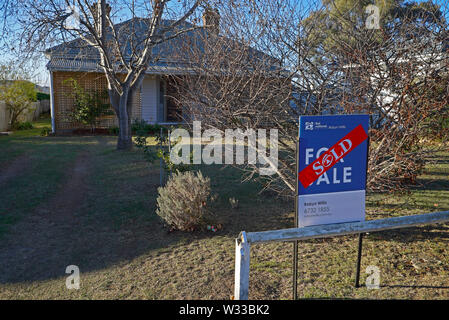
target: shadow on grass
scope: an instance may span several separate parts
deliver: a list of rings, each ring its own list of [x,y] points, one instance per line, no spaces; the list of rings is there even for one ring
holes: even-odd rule
[[[448,191],[449,183],[449,174],[446,174],[446,179],[425,179],[420,180],[420,184],[410,189],[415,191],[417,190],[438,191]]]
[[[431,285],[433,286],[425,285],[381,285],[378,287],[383,288],[402,288],[421,289],[449,289],[449,286],[439,286]]]
[[[392,230],[376,232],[369,234],[368,240],[375,241],[383,241],[387,240],[400,242],[405,243],[419,242],[422,241],[435,240],[443,242],[449,242],[449,226],[441,224],[436,224],[434,225],[428,225],[420,227],[414,227]]]
[[[241,183],[241,171],[217,166],[200,167],[203,173],[211,178],[212,193],[219,193],[219,200],[209,208],[214,214],[215,222],[223,225],[223,229],[216,233],[200,229],[192,233],[182,232],[169,232],[155,212],[156,208],[157,189],[159,185],[159,160],[152,165],[145,161],[140,151],[125,152],[117,151],[111,143],[113,137],[82,137],[34,138],[41,144],[51,146],[34,147],[35,168],[46,165],[51,160],[60,169],[47,172],[55,176],[50,182],[46,180],[46,174],[37,175],[32,169],[32,174],[23,176],[19,183],[11,184],[10,188],[19,188],[30,183],[27,179],[35,179],[32,184],[40,186],[42,196],[39,203],[30,207],[26,197],[14,204],[17,214],[24,217],[20,221],[11,226],[0,246],[0,284],[40,281],[68,276],[64,273],[68,265],[77,265],[82,273],[98,271],[136,259],[143,259],[166,252],[172,252],[174,248],[202,239],[227,238],[231,244],[241,230],[254,231],[285,228],[293,225],[292,203],[269,197],[258,195],[261,186],[255,183]],[[230,197],[238,198],[240,208],[232,209],[229,202]],[[70,144],[71,155],[66,155],[64,144]],[[76,155],[88,153],[88,157],[79,161]],[[35,141],[31,139],[23,144],[24,149]],[[16,141],[23,143],[23,138]],[[83,176],[76,176],[84,171]]]
[[[242,231],[260,231],[293,227],[293,201],[284,201],[268,195],[259,195],[261,186],[256,183],[241,183],[241,172],[233,168],[214,165],[200,167],[203,174],[211,178],[212,193],[218,193],[219,199],[208,208],[213,212],[215,221],[223,225],[223,229],[215,234],[209,231],[181,232],[169,232],[155,212],[157,192],[159,185],[159,162],[149,165],[139,152],[118,152],[111,143],[114,137],[58,137],[42,138],[36,137],[25,140],[17,139],[24,149],[34,145],[33,152],[39,155],[34,158],[43,167],[48,167],[50,158],[56,165],[66,144],[78,149],[73,154],[86,150],[92,154],[88,159],[88,171],[79,190],[82,194],[81,200],[73,205],[67,216],[58,217],[59,207],[49,209],[44,203],[65,194],[65,183],[70,183],[73,172],[69,170],[61,171],[62,179],[55,177],[52,181],[58,181],[56,193],[46,180],[45,175],[40,175],[33,184],[40,186],[45,201],[40,207],[41,212],[27,211],[26,199],[22,199],[23,206],[14,203],[26,221],[15,225],[16,229],[8,235],[8,241],[2,245],[11,246],[5,260],[0,259],[0,283],[16,283],[66,277],[65,270],[68,265],[78,265],[82,274],[110,268],[137,259],[142,261],[160,253],[173,252],[177,246],[183,251],[186,244],[203,239],[225,238],[232,248],[234,238]],[[412,242],[438,238],[443,241],[449,240],[448,227],[432,226],[370,234],[369,240],[389,240]],[[228,198],[239,199],[239,209],[232,209]],[[31,183],[24,176],[17,188]],[[37,148],[35,144],[52,145],[51,151],[45,147]],[[74,164],[65,156],[68,170]],[[3,247],[0,243],[0,257],[5,258],[1,251]]]

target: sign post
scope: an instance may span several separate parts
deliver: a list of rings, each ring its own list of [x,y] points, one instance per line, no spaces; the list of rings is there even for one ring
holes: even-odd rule
[[[356,268],[355,287],[358,288],[359,286],[360,270],[362,251],[362,246],[363,234],[361,233],[359,234],[358,243],[358,251]]]
[[[298,242],[296,239],[293,243],[293,300],[297,300],[297,285],[298,253]],[[296,214],[298,210],[298,198],[299,197],[295,196],[295,215],[294,222],[295,228],[297,227],[298,223],[298,215]],[[296,143],[296,172],[298,172],[299,166],[298,167],[299,159],[298,160],[299,153],[299,140],[297,140]],[[296,196],[298,193],[298,187],[299,189],[298,182],[299,184],[298,176],[296,176],[295,187]]]
[[[295,227],[305,227],[318,225],[365,221],[365,200],[366,178],[368,151],[368,137],[369,115],[333,115],[331,116],[301,116],[299,122],[299,143],[297,143],[297,175],[295,210],[296,208]],[[297,300],[297,257],[298,249],[296,241],[294,245],[293,278],[293,298]],[[359,233],[355,285],[359,288],[359,283],[363,235]]]

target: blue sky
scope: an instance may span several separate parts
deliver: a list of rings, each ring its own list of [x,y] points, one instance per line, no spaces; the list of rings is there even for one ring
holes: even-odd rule
[[[49,78],[49,73],[46,67],[47,60],[43,53],[39,54],[39,61],[33,61],[27,68],[33,76],[33,81],[38,84],[45,86],[49,86],[50,79]],[[186,5],[189,9],[191,4],[194,0],[172,0],[166,10],[167,15],[173,16],[174,15],[180,16],[180,11],[183,15]],[[116,8],[125,8],[119,11],[120,16],[115,21],[124,21],[132,17],[128,8],[130,1],[126,0],[120,1],[122,0],[116,0]],[[2,49],[1,35],[0,38],[0,64],[7,64],[18,59],[9,49]],[[146,8],[136,9],[138,16],[140,11],[143,15],[148,12]],[[148,4],[149,0],[136,0],[136,4]],[[13,28],[15,19],[12,21],[10,16],[8,22]],[[0,20],[3,16],[3,14],[0,10]],[[112,4],[115,0],[109,0]],[[0,28],[2,25],[0,22]],[[47,46],[51,47],[52,45]]]
[[[31,73],[35,74],[34,81],[41,85],[49,85],[49,75],[47,70],[45,66],[47,59],[42,55],[41,59],[37,63],[33,63],[31,67]],[[5,63],[14,59],[15,58],[11,53],[6,51],[1,54],[0,60],[0,64]],[[433,0],[433,2],[438,4],[447,9],[445,10],[446,14],[449,14],[449,10],[447,10],[449,0]],[[174,1],[175,5],[175,11],[177,6],[181,7],[187,0],[180,1]],[[416,2],[424,2],[424,0],[419,0]],[[303,0],[306,1],[308,0]]]

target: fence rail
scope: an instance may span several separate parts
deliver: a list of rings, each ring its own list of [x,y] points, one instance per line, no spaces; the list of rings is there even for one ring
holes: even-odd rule
[[[250,245],[254,243],[281,241],[305,240],[309,239],[320,238],[380,231],[411,227],[422,225],[442,223],[449,221],[449,211],[439,212],[408,216],[380,219],[361,222],[335,224],[306,227],[259,232],[252,232],[248,233],[242,231],[236,241],[235,281],[234,298],[237,300],[243,300],[248,299],[250,260]]]

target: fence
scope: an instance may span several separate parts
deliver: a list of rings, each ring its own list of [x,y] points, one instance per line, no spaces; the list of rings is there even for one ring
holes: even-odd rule
[[[235,282],[234,297],[237,300],[248,300],[250,261],[250,245],[256,243],[279,241],[288,241],[314,239],[353,234],[358,234],[402,228],[412,227],[422,225],[449,222],[449,211],[440,212],[409,216],[382,219],[351,223],[346,223],[325,225],[260,232],[255,232],[247,233],[243,231],[236,240]]]
[[[8,109],[6,108],[6,104],[2,101],[0,101],[0,132],[7,131],[9,124],[10,118]]]
[[[50,101],[48,100],[41,100],[35,104],[36,107],[33,114],[33,120],[34,120],[38,119],[41,114],[44,113],[48,113],[50,110]]]
[[[34,111],[26,113],[21,114],[18,120],[21,122],[31,122],[39,118],[42,113],[50,112],[50,105],[49,100],[42,100],[37,102],[33,103],[32,108]],[[10,113],[7,108],[5,103],[2,101],[0,101],[0,132],[8,130],[10,121]]]

